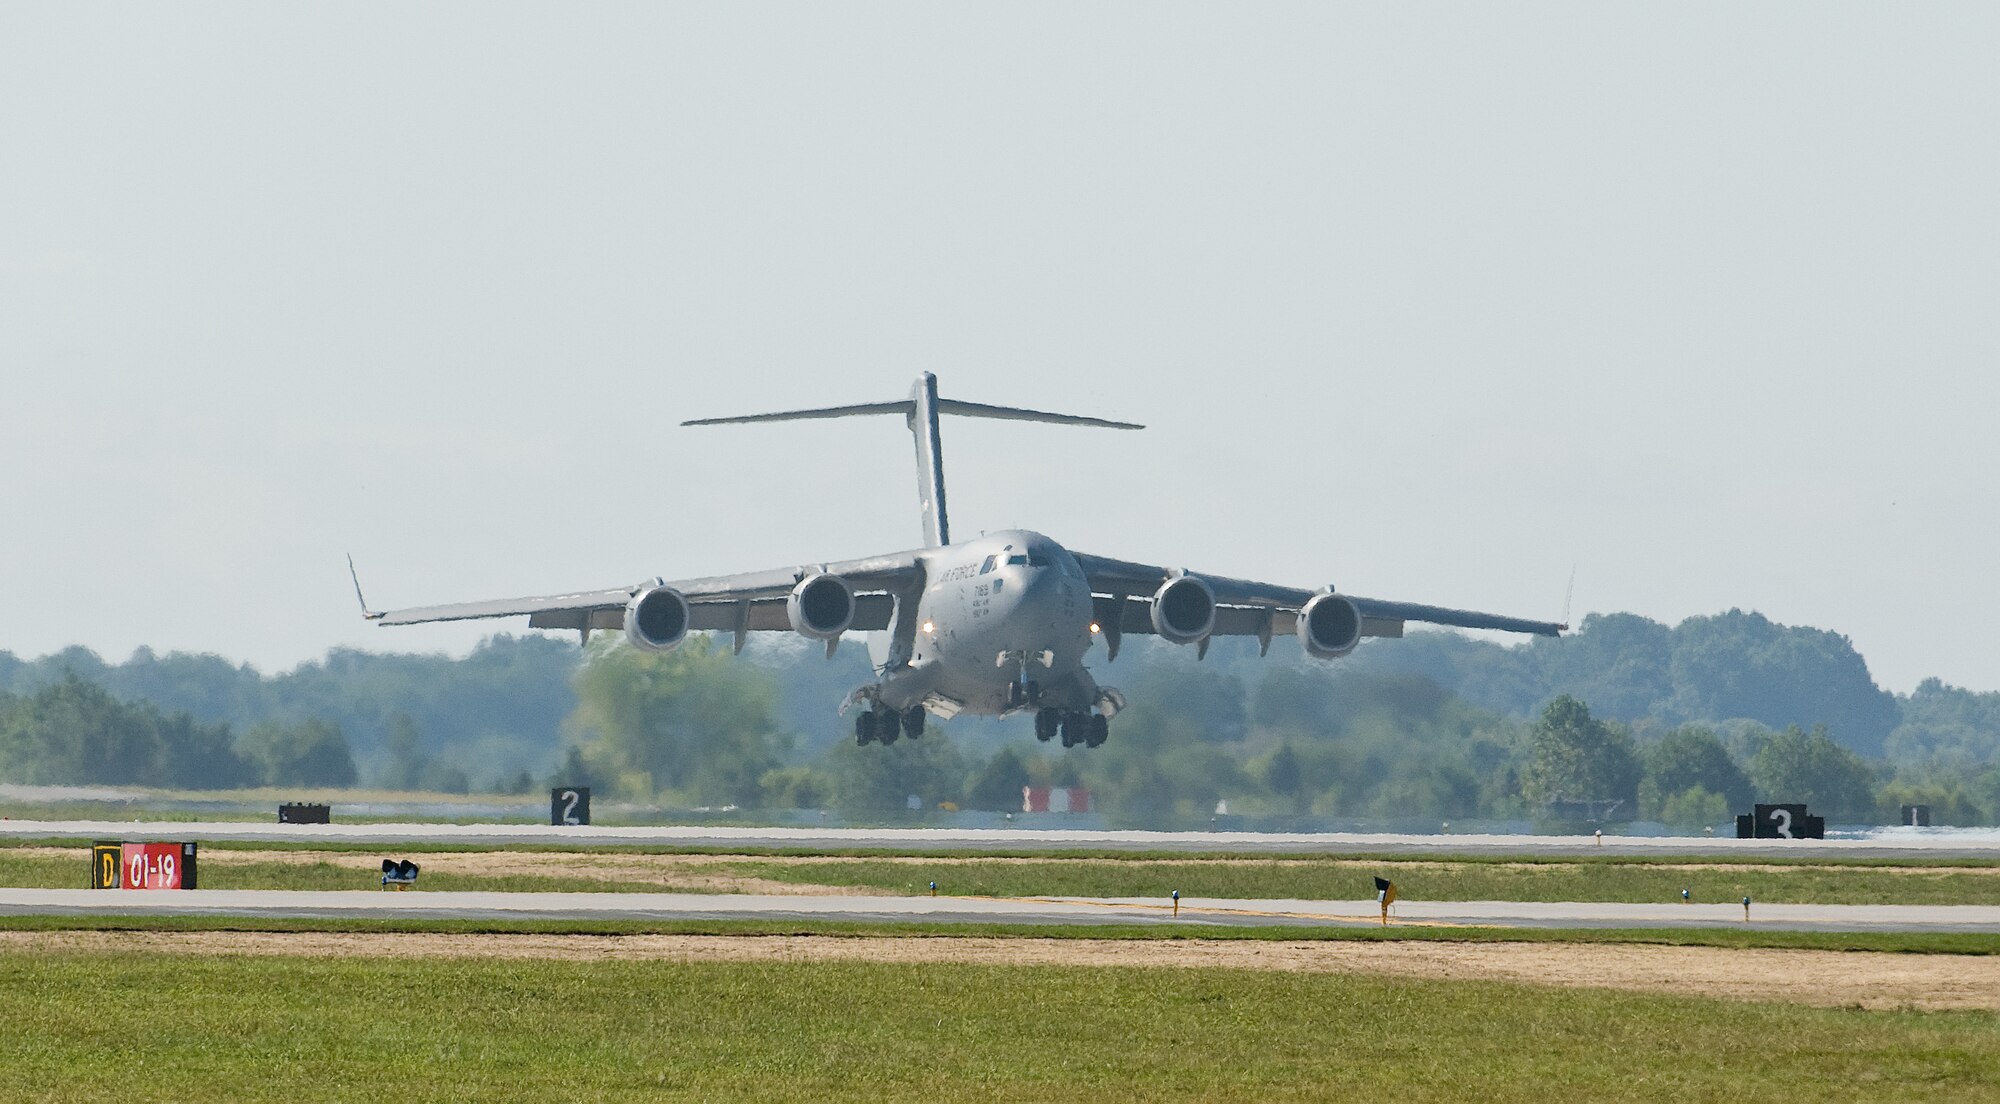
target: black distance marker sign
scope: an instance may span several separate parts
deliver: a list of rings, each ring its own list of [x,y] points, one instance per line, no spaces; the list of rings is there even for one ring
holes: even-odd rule
[[[1806,805],[1802,803],[1756,804],[1750,817],[1751,838],[1764,839],[1824,839],[1824,818],[1808,814]]]
[[[557,826],[590,824],[590,801],[591,791],[589,787],[559,787],[551,790],[551,802],[550,823]]]

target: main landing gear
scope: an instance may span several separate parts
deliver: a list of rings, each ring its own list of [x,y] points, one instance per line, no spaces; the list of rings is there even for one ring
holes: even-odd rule
[[[919,705],[904,711],[899,711],[878,706],[856,715],[855,730],[857,746],[865,746],[876,741],[886,746],[895,743],[901,735],[906,734],[914,739],[923,734],[928,713]]]
[[[1037,739],[1046,742],[1059,735],[1065,748],[1081,745],[1093,748],[1103,745],[1108,736],[1108,718],[1099,714],[1049,708],[1038,711],[1035,717],[1035,732]]]

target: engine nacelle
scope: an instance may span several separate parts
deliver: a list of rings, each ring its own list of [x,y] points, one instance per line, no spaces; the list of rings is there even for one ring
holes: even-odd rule
[[[795,586],[787,600],[786,609],[790,625],[795,631],[811,639],[825,641],[839,638],[852,625],[856,604],[852,590],[842,577],[831,574],[816,574],[803,579]]]
[[[1151,619],[1155,632],[1162,638],[1177,644],[1196,643],[1206,638],[1214,629],[1216,617],[1216,601],[1213,590],[1205,581],[1193,576],[1184,575],[1167,580],[1154,595],[1151,605]]]
[[[645,651],[664,652],[674,649],[686,638],[690,623],[690,607],[684,596],[672,587],[658,586],[640,592],[629,601],[625,610],[624,631],[626,638],[633,646]]]
[[[1357,647],[1362,635],[1362,615],[1357,605],[1349,598],[1333,594],[1321,594],[1310,599],[1298,612],[1296,632],[1307,653],[1316,658],[1329,659],[1345,656]]]

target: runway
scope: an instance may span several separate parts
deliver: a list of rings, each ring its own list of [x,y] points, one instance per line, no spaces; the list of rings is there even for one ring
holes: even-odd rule
[[[694,826],[625,827],[511,824],[374,823],[287,825],[265,822],[58,821],[0,820],[0,838],[234,841],[478,847],[650,847],[745,852],[763,851],[1044,852],[1426,855],[1610,855],[1705,856],[1730,859],[1807,858],[2000,859],[2000,832],[1886,828],[1865,838],[1817,840],[1748,840],[1702,837],[1587,836],[1438,834],[1079,831],[1030,829],[804,828]]]
[[[503,892],[202,890],[157,892],[71,889],[0,889],[0,916],[203,916],[239,918],[652,921],[763,920],[865,923],[984,924],[1099,924],[1267,926],[1379,926],[1379,910],[1374,900],[1336,901],[1183,898],[1177,917],[1170,901],[1154,898],[1035,898]],[[1559,928],[1743,928],[1828,931],[2000,932],[2000,906],[1866,906],[1753,904],[1748,925],[1740,903],[1401,902],[1393,908],[1391,925]]]

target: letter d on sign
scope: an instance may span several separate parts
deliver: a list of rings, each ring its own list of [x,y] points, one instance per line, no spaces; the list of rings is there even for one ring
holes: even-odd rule
[[[107,842],[94,842],[92,849],[92,870],[90,887],[94,889],[119,889],[122,854],[122,842],[115,841]]]

